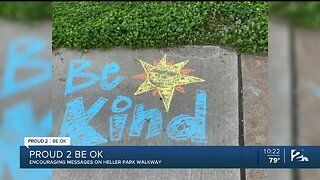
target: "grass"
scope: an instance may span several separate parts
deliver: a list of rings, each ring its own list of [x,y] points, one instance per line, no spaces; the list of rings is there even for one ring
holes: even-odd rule
[[[82,49],[97,48],[110,48],[116,46],[125,46],[135,48],[154,47],[158,48],[169,47],[184,45],[222,45],[235,48],[241,52],[256,53],[267,52],[268,18],[268,4],[265,2],[53,2],[53,48],[58,48],[62,47]]]

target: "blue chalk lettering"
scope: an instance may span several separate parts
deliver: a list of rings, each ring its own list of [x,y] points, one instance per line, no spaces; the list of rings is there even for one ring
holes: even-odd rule
[[[52,112],[50,109],[39,121],[35,119],[34,115],[34,111],[32,101],[24,101],[14,105],[4,110],[2,126],[0,126],[0,179],[3,179],[3,170],[5,165],[7,166],[11,177],[16,180],[23,179],[51,179],[52,171],[51,169],[32,170],[20,169],[20,159],[19,161],[20,146],[23,146],[23,141],[24,137],[43,136],[49,136],[51,132],[52,124]]]
[[[88,145],[95,145],[105,143],[108,141],[97,132],[88,124],[91,119],[101,110],[104,105],[108,100],[108,99],[100,97],[94,104],[92,104],[90,108],[86,111],[85,110],[82,97],[79,97],[67,103],[67,106],[65,114],[60,133],[60,136],[65,136],[69,135],[71,139],[71,143],[74,145],[79,145],[83,146]]]
[[[102,74],[100,84],[102,89],[106,90],[108,91],[113,89],[119,85],[124,78],[125,77],[119,76],[117,76],[112,82],[108,82],[107,79],[108,79],[108,75],[118,73],[120,70],[120,68],[118,64],[114,63],[110,63],[105,66],[103,71]]]
[[[51,79],[52,74],[51,65],[50,59],[36,59],[35,55],[41,51],[45,48],[45,42],[39,39],[33,38],[18,38],[20,39],[13,40],[9,48],[8,52],[7,61],[3,77],[4,77],[3,82],[3,89],[1,93],[1,97],[5,97],[14,95],[18,93],[29,89],[33,87],[43,83]],[[20,82],[16,81],[15,76],[16,72],[20,71],[22,69],[39,69],[43,71],[41,73],[33,76]],[[22,52],[17,52],[20,47],[24,47],[27,46],[26,50]]]
[[[256,96],[260,96],[261,92],[262,91],[258,88],[253,86],[250,86],[249,88],[252,94],[254,94]]]
[[[97,83],[99,80],[99,76],[93,73],[85,72],[83,72],[83,70],[91,66],[92,62],[93,61],[87,60],[75,60],[70,63],[70,67],[68,73],[67,82],[66,84],[65,95],[73,93],[89,87],[90,86]],[[75,77],[87,78],[90,80],[77,86],[73,86],[73,81]],[[80,66],[79,67],[75,69],[76,64],[80,64]]]
[[[125,96],[118,96],[114,101],[111,107],[111,110],[116,113],[123,112],[130,108],[132,106],[132,102],[131,99]],[[126,105],[120,108],[118,106],[119,103],[123,101],[126,102]]]
[[[143,104],[137,104],[135,108],[134,115],[131,128],[130,131],[129,136],[141,136],[141,132],[143,128],[145,122],[148,122],[148,126],[149,126],[147,134],[146,139],[151,138],[161,133],[162,125],[162,116],[161,112],[157,109],[156,108],[147,110],[145,112]]]
[[[116,115],[110,116],[109,120],[109,124],[110,140],[113,141],[121,141],[123,132],[125,127],[126,120],[128,115],[126,114],[122,114],[120,115]]]
[[[184,114],[176,117],[171,120],[168,125],[167,132],[169,138],[176,140],[186,140],[190,138],[191,138],[191,142],[203,143],[207,143],[206,132],[205,134],[206,114],[206,92],[203,90],[198,90],[197,93],[195,107],[195,116],[193,117]]]

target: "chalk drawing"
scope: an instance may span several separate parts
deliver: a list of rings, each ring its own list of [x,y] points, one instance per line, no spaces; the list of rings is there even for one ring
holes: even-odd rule
[[[42,117],[40,121],[35,119],[34,114],[33,104],[31,100],[25,100],[5,109],[3,116],[3,123],[1,128],[0,126],[0,180],[3,176],[3,170],[5,165],[7,166],[11,177],[16,180],[25,179],[51,179],[52,171],[51,169],[35,170],[28,170],[20,169],[20,161],[19,156],[20,150],[20,146],[23,146],[23,141],[24,137],[41,136],[49,136],[52,128],[52,111],[50,110]]]
[[[167,62],[165,55],[159,63],[155,62],[151,65],[141,60],[139,60],[146,73],[134,76],[136,78],[145,80],[138,89],[134,95],[137,95],[152,90],[153,95],[159,93],[167,112],[169,111],[171,100],[175,90],[184,92],[182,85],[198,82],[203,82],[204,80],[199,78],[187,75],[193,70],[183,68],[189,61],[184,61],[176,64],[172,61]],[[101,97],[87,110],[85,110],[82,97],[79,97],[69,101],[66,105],[66,111],[60,131],[60,136],[67,136],[71,137],[73,145],[96,145],[108,142],[108,140],[100,134],[92,127],[89,125],[89,121],[95,117],[107,102],[108,99]],[[195,115],[192,116],[184,114],[174,117],[167,126],[167,133],[168,137],[174,140],[191,140],[191,142],[206,143],[207,141],[205,129],[206,103],[206,92],[203,90],[198,90],[196,95],[195,108]],[[119,73],[120,67],[115,63],[107,64],[104,68],[101,79],[98,75],[82,71],[91,66],[92,61],[88,60],[78,60],[71,62],[69,71],[68,80],[66,87],[66,94],[72,93],[88,87],[96,83],[100,80],[102,90],[111,90],[121,83],[124,77],[118,76],[112,82],[107,81],[109,74]],[[161,134],[163,127],[162,113],[158,108],[144,109],[144,104],[137,104],[134,109],[131,127],[128,136],[133,137],[141,137],[144,127],[147,127],[147,133],[144,139],[149,139]],[[111,106],[111,111],[119,114],[110,115],[108,119],[109,121],[109,131],[110,141],[121,141],[124,131],[129,113],[124,114],[120,114],[130,109],[133,103],[130,97],[120,95],[116,97]],[[79,86],[73,86],[73,77],[87,78],[90,80]],[[75,68],[75,64],[80,64],[80,67]]]
[[[109,121],[110,140],[113,141],[120,141],[122,138],[123,131],[125,127],[126,120],[128,116],[128,114],[122,114],[120,115],[116,115],[110,116]],[[114,101],[111,107],[111,110],[114,112],[118,113],[123,112],[130,108],[132,106],[132,102],[131,99],[125,96],[118,96]],[[119,109],[118,104],[121,102],[126,102],[126,105],[120,108]]]
[[[97,83],[99,80],[99,76],[93,73],[85,72],[83,72],[83,70],[91,66],[92,62],[93,61],[82,59],[84,60],[75,60],[71,62],[70,63],[70,67],[68,73],[67,83],[66,84],[65,95],[73,93],[77,91],[79,91],[88,87],[92,85]],[[74,77],[77,77],[86,78],[90,80],[77,86],[73,86],[73,83]],[[75,67],[78,63],[80,65],[79,67],[75,69]]]
[[[30,89],[35,86],[43,83],[51,79],[52,75],[51,64],[50,59],[37,59],[36,56],[39,53],[45,48],[45,43],[43,40],[36,38],[28,38],[19,38],[12,41],[9,46],[6,65],[4,70],[3,79],[3,89],[1,92],[1,97],[5,97],[14,95],[20,92]],[[15,79],[16,72],[21,71],[21,69],[40,69],[41,73],[38,74],[23,80],[19,82]],[[23,52],[18,51],[22,47],[26,48]]]
[[[129,136],[141,136],[141,132],[145,123],[147,123],[148,127],[148,131],[146,136],[146,140],[160,134],[162,129],[162,116],[161,112],[157,109],[156,108],[147,110],[144,110],[144,106],[143,104],[139,104],[137,105],[136,105],[132,122],[131,128],[129,134]]]
[[[45,115],[39,120],[35,120],[34,113],[33,104],[31,100],[23,100],[6,108],[1,115],[3,120],[0,129],[0,179],[3,179],[5,166],[7,167],[11,178],[15,180],[26,179],[52,179],[52,169],[41,169],[34,170],[28,169],[20,169],[20,160],[19,158],[20,148],[23,144],[23,138],[26,136],[49,136],[52,129],[52,112],[50,108]],[[3,88],[0,93],[0,97],[4,98],[22,93],[44,83],[48,82],[52,76],[52,65],[49,58],[39,59],[39,53],[44,50],[46,43],[44,40],[36,37],[22,37],[20,38],[14,39],[10,42],[7,55],[6,62],[4,67],[3,82]],[[38,74],[25,78],[19,81],[16,80],[16,73],[22,70],[29,70],[36,71],[40,70]]]
[[[124,78],[125,77],[119,76],[117,76],[112,82],[108,82],[107,79],[108,79],[108,75],[113,74],[115,74],[119,72],[120,70],[120,68],[118,64],[114,63],[109,63],[111,64],[107,64],[104,69],[101,76],[102,78],[100,84],[102,89],[106,90],[108,91],[113,89],[119,85]]]
[[[82,97],[79,97],[67,103],[67,107],[61,128],[60,135],[58,136],[67,136],[72,139],[71,144],[75,145],[87,146],[100,144],[108,142],[103,136],[102,136],[92,127],[88,124],[91,119],[101,110],[104,105],[108,100],[108,99],[101,97],[86,111],[85,110]]]
[[[140,86],[134,94],[134,95],[138,95],[152,90],[153,95],[159,93],[165,107],[166,112],[168,112],[170,107],[171,101],[175,90],[182,92],[184,92],[182,85],[199,82],[203,82],[205,80],[192,76],[187,75],[193,70],[187,69],[181,69],[186,65],[188,61],[184,61],[173,65],[173,61],[167,62],[166,55],[160,60],[159,64],[156,62],[152,65],[142,60],[139,60],[145,72],[145,73],[133,76],[133,78],[141,79],[145,80]]]
[[[261,92],[262,91],[258,88],[254,86],[250,86],[249,89],[252,94],[256,96],[260,96]]]
[[[114,112],[118,113],[123,112],[130,108],[132,106],[132,102],[131,99],[125,96],[118,96],[114,101],[111,107],[111,110]],[[120,108],[119,109],[118,104],[121,102],[126,102],[126,105]]]
[[[186,140],[190,138],[192,143],[193,142],[202,143],[207,143],[207,139],[205,134],[206,114],[206,92],[203,90],[198,90],[197,93],[195,107],[195,116],[193,117],[185,114],[177,116],[170,121],[167,128],[167,133],[169,138],[176,140]]]
[[[122,139],[122,135],[125,127],[126,120],[128,116],[127,114],[122,114],[120,115],[116,115],[110,116],[109,121],[110,140],[113,141],[120,141]]]
[[[65,94],[66,95],[76,92],[89,87],[95,84],[100,81],[100,85],[103,90],[109,91],[113,89],[119,85],[123,79],[125,77],[119,76],[117,76],[113,81],[109,82],[108,79],[108,75],[117,73],[120,71],[120,67],[115,63],[111,63],[106,65],[103,70],[101,77],[101,78],[96,74],[88,72],[86,72],[82,71],[88,68],[92,65],[92,61],[90,60],[85,59],[81,59],[79,60],[75,60],[70,62],[70,66],[69,68],[67,81],[66,85]],[[88,81],[77,86],[72,85],[75,83],[73,81],[75,77],[89,79]],[[75,65],[80,65],[79,67],[75,68],[77,66]]]

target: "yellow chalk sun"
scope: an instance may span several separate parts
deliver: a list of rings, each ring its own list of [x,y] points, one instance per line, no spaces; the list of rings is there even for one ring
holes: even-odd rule
[[[159,61],[161,62],[154,61],[152,65],[142,60],[139,60],[145,72],[145,73],[133,76],[133,78],[145,80],[134,94],[134,95],[138,95],[152,90],[152,95],[154,96],[159,93],[165,107],[166,112],[168,112],[170,107],[171,101],[175,90],[185,93],[183,86],[182,85],[199,82],[203,82],[204,80],[193,76],[187,75],[193,70],[189,69],[182,69],[188,62],[189,60],[174,64],[173,61],[167,62],[166,55]]]

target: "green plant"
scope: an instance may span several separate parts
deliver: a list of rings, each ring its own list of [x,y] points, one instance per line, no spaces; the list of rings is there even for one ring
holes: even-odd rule
[[[318,2],[278,2],[276,3],[270,3],[270,12],[272,15],[276,15],[282,17],[287,18],[291,24],[298,26],[310,28],[320,28],[320,3]]]
[[[42,19],[46,19],[51,18],[51,13],[52,7],[51,2],[0,2],[0,16],[4,17],[21,21],[34,21]]]
[[[116,46],[126,46],[134,48],[153,47],[161,48],[163,47],[185,45],[206,45],[210,44],[231,46],[236,48],[240,51],[254,53],[267,51],[267,3],[216,2],[53,2],[53,48],[58,48],[63,47],[84,49],[97,48],[108,48]]]

